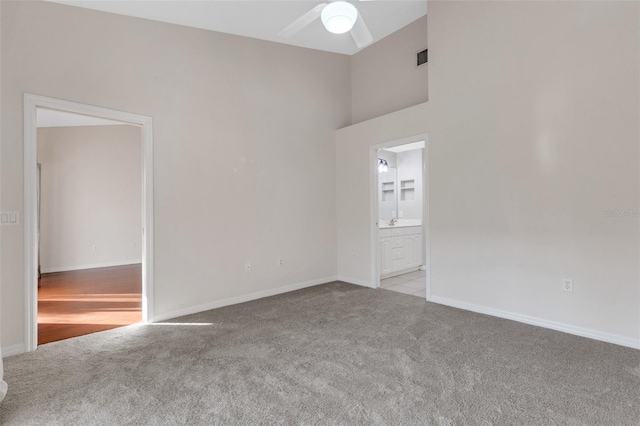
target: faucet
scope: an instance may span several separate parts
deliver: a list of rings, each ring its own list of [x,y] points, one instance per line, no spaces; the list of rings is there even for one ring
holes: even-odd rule
[[[392,218],[389,223],[389,226],[393,226],[397,223],[397,219],[396,218]]]

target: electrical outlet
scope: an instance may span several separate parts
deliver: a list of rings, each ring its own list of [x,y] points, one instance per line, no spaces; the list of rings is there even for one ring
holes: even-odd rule
[[[279,258],[278,261],[278,265],[279,267],[283,267],[284,265],[284,258]]]
[[[247,262],[246,264],[245,262],[244,268],[245,272],[250,272],[251,270],[251,264]]]
[[[573,290],[573,284],[571,279],[563,279],[562,284],[562,290],[568,292],[572,292]]]
[[[357,252],[354,252],[353,255],[353,260],[356,261],[357,261],[358,257],[358,256]]]
[[[93,252],[97,252],[98,250],[98,245],[92,245],[92,250]]]
[[[135,243],[131,243],[130,247],[132,248],[130,249],[135,249],[137,248],[137,244]]]

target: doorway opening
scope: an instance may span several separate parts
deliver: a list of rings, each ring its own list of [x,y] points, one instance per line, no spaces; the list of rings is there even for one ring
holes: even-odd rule
[[[375,286],[387,290],[429,299],[429,241],[428,218],[428,152],[427,135],[419,135],[372,147],[372,238],[373,244],[372,259],[374,282]]]
[[[153,318],[153,225],[152,120],[148,117],[50,98],[25,94],[24,103],[25,131],[25,225],[26,335],[27,351],[34,350],[38,345],[143,321],[150,322]]]

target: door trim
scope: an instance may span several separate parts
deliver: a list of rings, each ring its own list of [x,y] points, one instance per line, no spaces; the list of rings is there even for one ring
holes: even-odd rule
[[[37,290],[37,202],[36,179],[37,157],[37,134],[36,109],[39,107],[110,119],[141,127],[143,152],[142,199],[142,221],[143,225],[142,250],[142,322],[152,322],[154,313],[154,248],[153,151],[153,122],[151,117],[32,94],[24,93],[24,262],[25,296],[25,350],[28,352],[37,349],[37,305],[38,301]]]

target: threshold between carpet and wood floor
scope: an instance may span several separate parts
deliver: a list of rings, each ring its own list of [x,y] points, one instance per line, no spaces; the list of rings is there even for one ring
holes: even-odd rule
[[[11,390],[0,408],[1,425],[71,424],[152,424],[156,425],[247,424],[561,424],[634,425],[640,424],[640,351],[432,303],[415,296],[335,282],[154,324],[138,324],[45,345],[37,351],[5,359],[5,374]]]

